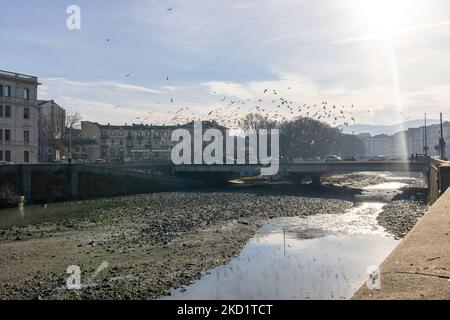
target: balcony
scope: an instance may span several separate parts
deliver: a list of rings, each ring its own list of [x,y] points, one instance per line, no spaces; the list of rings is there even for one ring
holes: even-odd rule
[[[37,100],[26,99],[17,97],[10,97],[0,96],[0,104],[3,105],[18,105],[26,107],[36,107],[38,103]]]

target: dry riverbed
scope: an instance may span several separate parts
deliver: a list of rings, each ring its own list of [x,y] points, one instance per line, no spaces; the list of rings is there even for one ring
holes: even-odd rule
[[[297,191],[288,186],[281,186],[270,188],[244,188],[245,191],[232,189],[218,192],[186,192],[150,194],[102,200],[102,208],[88,211],[79,216],[62,220],[0,229],[0,299],[153,299],[168,293],[171,288],[187,285],[200,277],[202,272],[227,262],[237,255],[265,220],[276,217],[301,216],[344,212],[355,205],[351,194],[360,193],[359,189],[348,189],[349,183],[343,183],[344,187],[333,187],[317,192],[316,196]],[[66,270],[69,265],[79,265],[82,271],[81,280],[84,286],[82,290],[65,290],[67,276]],[[402,205],[406,212],[416,208]],[[365,181],[366,177],[359,179],[352,176],[353,181]],[[61,206],[77,206],[77,203],[68,203]],[[330,197],[329,190],[334,190],[333,198]]]

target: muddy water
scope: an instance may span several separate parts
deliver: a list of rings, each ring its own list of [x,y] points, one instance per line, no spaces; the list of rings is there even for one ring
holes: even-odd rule
[[[68,202],[70,203],[51,204],[43,206],[41,205],[25,206],[0,210],[0,228],[33,224],[48,222],[54,222],[70,218],[80,218],[88,215],[92,210],[104,207],[104,203],[101,201],[82,201],[75,203]]]
[[[315,299],[349,299],[368,278],[367,270],[369,266],[379,265],[395,247],[399,243],[377,223],[376,218],[383,211],[383,206],[399,193],[401,188],[415,180],[410,178],[393,178],[389,182],[365,188],[356,206],[347,212],[328,215],[317,215],[308,217],[282,218],[267,221],[243,250],[239,256],[226,265],[215,268],[205,273],[200,280],[189,286],[172,290],[171,295],[161,299]]]

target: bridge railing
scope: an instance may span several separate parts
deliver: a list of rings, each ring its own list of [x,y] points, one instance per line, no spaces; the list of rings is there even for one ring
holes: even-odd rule
[[[430,158],[429,184],[429,203],[434,204],[445,191],[450,187],[450,161],[444,161],[437,158]]]

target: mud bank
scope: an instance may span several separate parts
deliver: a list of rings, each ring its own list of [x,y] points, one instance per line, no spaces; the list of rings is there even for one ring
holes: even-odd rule
[[[348,188],[352,184],[345,182],[345,186],[330,188],[336,191],[343,187],[344,191],[332,194],[317,192],[316,196],[305,194],[288,186],[255,189],[249,188],[228,190],[217,192],[188,192],[152,194],[102,200],[102,208],[88,209],[83,213],[49,221],[19,226],[4,227],[0,229],[0,299],[153,299],[169,293],[170,289],[187,285],[199,278],[202,272],[225,263],[238,255],[263,222],[270,218],[342,213],[355,205],[351,193],[357,194],[360,190]],[[78,265],[81,270],[82,290],[66,290],[67,277],[66,270],[69,265]],[[82,203],[66,203],[62,207],[79,206]]]

